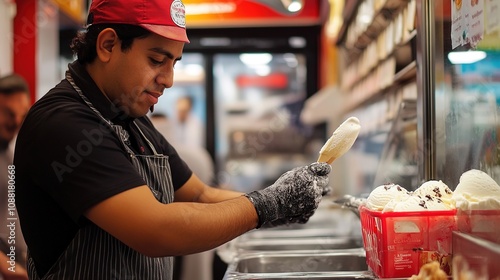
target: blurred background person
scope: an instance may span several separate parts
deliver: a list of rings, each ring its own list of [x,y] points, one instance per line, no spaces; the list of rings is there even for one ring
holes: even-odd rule
[[[0,279],[10,280],[13,279],[29,279],[24,268],[26,259],[26,245],[23,238],[19,223],[16,219],[15,244],[9,243],[8,239],[11,234],[10,230],[7,226],[7,218],[17,218],[17,211],[13,217],[8,212],[8,166],[12,164],[16,136],[21,125],[30,107],[30,95],[27,83],[22,77],[16,74],[12,74],[0,78],[0,202]],[[11,245],[15,245],[15,258],[16,264],[14,270],[9,262],[10,260],[9,254]]]
[[[193,112],[193,104],[194,100],[190,95],[185,95],[178,98],[176,102],[175,113],[176,115],[174,119],[173,128],[174,129],[173,134],[174,139],[169,140],[178,143],[182,143],[187,146],[194,147],[192,146],[203,147],[204,145],[204,141],[205,137],[203,125],[200,120]]]

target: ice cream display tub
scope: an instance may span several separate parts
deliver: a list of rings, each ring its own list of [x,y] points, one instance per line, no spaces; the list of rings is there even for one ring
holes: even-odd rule
[[[360,214],[363,243],[366,253],[366,262],[375,275],[380,278],[394,278],[409,277],[419,272],[421,266],[433,260],[439,260],[442,269],[451,275],[452,232],[457,230],[456,210],[398,212],[389,212],[373,211],[361,205]]]
[[[500,244],[500,209],[494,210],[463,210],[459,209],[457,213],[458,231],[465,233],[469,233],[487,240]]]

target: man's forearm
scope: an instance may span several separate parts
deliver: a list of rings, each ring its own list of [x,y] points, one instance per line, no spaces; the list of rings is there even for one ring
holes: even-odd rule
[[[244,194],[239,192],[238,192],[220,188],[211,187],[203,183],[197,176],[193,174],[190,178],[180,189],[175,192],[175,202],[186,202],[209,203],[215,203],[225,201],[236,198]]]
[[[146,247],[150,249],[147,255],[153,256],[176,255],[182,255],[200,252],[217,247],[257,227],[258,221],[258,217],[254,206],[245,196],[239,195],[238,197],[217,203],[176,203],[165,205],[165,215],[158,213],[158,217],[169,215],[168,223],[161,223],[160,228],[150,231],[152,244]],[[180,213],[174,216],[168,214],[173,212]]]
[[[243,193],[231,190],[224,189],[211,187],[207,187],[206,189],[200,197],[200,201],[198,202],[209,203],[215,203],[225,201],[239,197],[243,195]]]

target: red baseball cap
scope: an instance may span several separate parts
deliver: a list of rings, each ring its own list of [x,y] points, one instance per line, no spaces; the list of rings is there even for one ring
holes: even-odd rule
[[[173,40],[189,43],[186,32],[185,17],[185,7],[181,0],[93,0],[89,9],[87,24],[94,24],[109,23],[137,25],[163,37]]]

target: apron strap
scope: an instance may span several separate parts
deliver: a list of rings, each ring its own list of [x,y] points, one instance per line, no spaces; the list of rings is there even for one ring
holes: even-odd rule
[[[134,119],[133,123],[140,133],[145,140],[152,151],[153,151],[154,155],[160,155],[156,150],[154,146],[150,141],[145,135],[138,125],[136,123]]]
[[[75,90],[83,100],[93,112],[97,115],[105,122],[110,126],[114,125],[111,121],[105,118],[95,107],[91,102],[83,93],[80,88],[76,85],[69,71],[67,71],[65,76],[68,81]]]
[[[103,121],[110,126],[113,130],[125,144],[127,151],[133,155],[134,153],[128,145],[130,145],[129,136],[128,132],[120,126],[114,124],[108,119],[104,117],[101,113],[93,104],[83,93],[81,89],[77,86],[73,79],[71,75],[68,70],[65,76],[68,81],[82,99],[93,112]],[[153,151],[154,155],[161,155],[157,151],[154,146],[151,142],[145,135],[133,119],[133,123],[147,143],[151,150]]]

